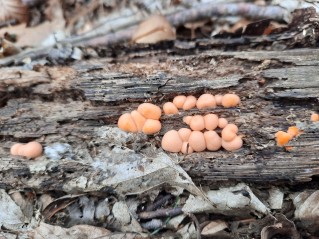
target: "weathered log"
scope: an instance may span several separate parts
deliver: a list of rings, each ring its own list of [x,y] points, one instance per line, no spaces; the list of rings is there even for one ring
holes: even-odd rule
[[[184,115],[213,112],[239,125],[240,134],[244,135],[244,148],[235,152],[224,151],[195,153],[186,156],[180,155],[182,166],[194,180],[202,184],[220,181],[241,180],[252,182],[286,181],[295,182],[310,181],[312,177],[319,174],[319,125],[309,121],[311,112],[318,111],[319,79],[317,71],[319,49],[302,49],[281,52],[272,51],[238,52],[204,51],[196,55],[180,56],[169,55],[160,62],[152,62],[152,55],[157,54],[159,60],[161,52],[151,51],[116,58],[118,63],[110,63],[110,59],[95,60],[77,63],[64,67],[40,67],[38,72],[4,68],[0,70],[0,98],[2,102],[0,110],[1,157],[0,188],[31,188],[36,191],[49,190],[66,190],[63,186],[70,180],[83,176],[88,179],[85,191],[98,190],[96,182],[104,175],[96,175],[95,169],[86,163],[88,159],[94,158],[94,152],[105,145],[95,145],[96,130],[103,125],[116,126],[117,119],[122,113],[135,109],[139,103],[147,101],[161,105],[178,94],[193,94],[197,97],[204,92],[215,93],[237,92],[242,101],[240,107],[230,109],[218,108],[211,110],[193,110],[184,112],[174,117],[162,116],[163,129],[158,135],[148,137],[146,141],[139,144],[149,143],[159,148],[161,136],[169,129],[176,129],[187,126],[181,121]],[[63,160],[58,162],[42,161],[43,170],[32,170],[39,161],[29,161],[9,155],[9,148],[12,142],[25,142],[37,138],[45,145],[56,141],[69,143],[75,148],[82,148],[74,161]],[[274,134],[279,130],[284,130],[297,123],[305,132],[289,144],[289,150],[275,146]]]

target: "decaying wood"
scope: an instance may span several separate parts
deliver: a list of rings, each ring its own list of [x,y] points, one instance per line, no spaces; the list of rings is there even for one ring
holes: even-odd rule
[[[157,54],[159,60],[161,52],[146,52],[142,54],[132,54],[117,58],[117,63],[110,63],[110,59],[87,61],[64,67],[40,67],[37,72],[4,68],[0,70],[5,77],[0,77],[0,97],[3,101],[0,110],[1,157],[0,188],[31,188],[36,191],[51,190],[63,190],[71,192],[77,188],[63,188],[66,182],[83,176],[89,180],[84,191],[102,190],[98,186],[99,177],[92,166],[82,162],[81,158],[94,156],[94,152],[104,145],[94,145],[95,130],[103,125],[116,126],[117,119],[123,113],[135,109],[139,103],[147,101],[161,105],[178,94],[193,94],[197,97],[204,92],[216,93],[236,92],[242,100],[240,107],[231,109],[218,108],[204,111],[192,110],[173,117],[163,116],[162,121],[163,128],[159,135],[148,137],[146,144],[152,144],[159,148],[161,136],[168,130],[187,126],[182,123],[182,117],[191,114],[213,112],[237,124],[244,138],[244,147],[235,153],[223,151],[196,153],[185,156],[180,155],[182,166],[196,182],[212,184],[219,181],[240,180],[251,182],[287,181],[294,182],[308,181],[319,173],[319,125],[309,121],[311,112],[318,111],[319,79],[317,72],[319,49],[302,49],[280,52],[272,51],[238,52],[203,51],[195,55],[181,56],[171,55],[160,62],[152,60],[152,55]],[[9,148],[13,142],[26,142],[31,139],[39,139],[44,145],[54,142],[67,142],[80,152],[75,161],[43,161],[41,170],[33,170],[38,161],[29,161],[9,155]],[[290,143],[291,149],[287,150],[276,146],[274,135],[278,130],[284,130],[297,123],[305,132]]]

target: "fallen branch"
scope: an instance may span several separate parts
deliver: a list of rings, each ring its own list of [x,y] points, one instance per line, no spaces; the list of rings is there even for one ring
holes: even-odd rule
[[[139,219],[151,219],[161,217],[173,217],[179,215],[183,213],[182,211],[182,207],[176,207],[177,208],[158,209],[160,210],[146,212],[142,212],[138,215],[139,217]]]
[[[190,22],[196,21],[216,16],[240,16],[255,19],[271,19],[275,20],[280,21],[284,20],[288,22],[290,19],[290,14],[284,9],[278,6],[259,6],[254,4],[248,3],[231,3],[223,4],[209,3],[207,4],[200,4],[199,6],[179,12],[168,17],[168,20],[172,25],[177,26]]]
[[[50,51],[54,46],[50,47],[41,47],[32,49],[28,49],[23,51],[16,55],[11,56],[0,59],[0,66],[4,66],[12,64],[16,64],[22,62],[22,60],[28,57],[30,57],[32,60],[47,56],[48,55]]]
[[[237,15],[255,19],[272,19],[280,21],[284,20],[288,22],[290,19],[290,14],[284,9],[280,7],[276,6],[259,6],[254,4],[248,3],[232,3],[224,4],[204,3],[206,4],[201,4],[193,8],[178,12],[167,17],[168,21],[175,27],[182,25],[188,22],[198,21],[206,18],[210,18],[215,16],[232,15]],[[110,45],[130,40],[134,32],[136,26],[102,36],[87,39],[87,37],[82,41],[78,37],[76,43],[69,39],[62,40],[61,43],[71,43],[79,45],[95,46],[100,45]]]
[[[290,14],[283,8],[276,6],[260,6],[248,3],[234,3],[224,4],[204,3],[206,4],[201,4],[189,9],[177,12],[167,17],[173,26],[177,27],[186,23],[196,21],[215,16],[228,15],[239,15],[251,18],[259,19],[270,18],[276,20],[283,20],[288,21],[290,18]],[[107,31],[108,33],[102,36],[98,35],[87,36],[87,35],[68,38],[60,41],[57,43],[65,44],[69,44],[85,46],[96,46],[103,45],[105,46],[112,45],[128,41],[132,38],[136,25],[125,29],[110,33]],[[0,64],[2,66],[21,62],[24,58],[29,57],[33,60],[47,55],[50,50],[56,46],[52,46],[50,47],[42,47],[24,51],[16,55],[2,59],[0,59]]]
[[[172,198],[172,195],[168,194],[169,195],[166,195],[157,201],[150,205],[146,208],[146,211],[153,211],[159,208],[165,204],[166,202]]]

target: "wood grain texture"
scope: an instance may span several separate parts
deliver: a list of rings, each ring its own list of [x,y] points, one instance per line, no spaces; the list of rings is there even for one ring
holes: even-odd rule
[[[221,181],[238,180],[250,182],[295,182],[310,181],[312,177],[319,174],[319,125],[310,122],[311,112],[318,111],[319,80],[316,68],[318,64],[318,50],[307,49],[279,52],[233,52],[203,51],[196,55],[182,56],[166,54],[162,52],[153,52],[116,58],[117,63],[107,63],[110,59],[81,62],[68,67],[53,69],[49,67],[43,67],[38,78],[31,74],[23,74],[1,70],[16,80],[11,80],[8,86],[0,77],[0,97],[4,102],[0,110],[0,131],[1,139],[0,156],[3,162],[0,172],[0,188],[31,188],[37,191],[46,190],[62,190],[65,183],[82,175],[89,179],[85,191],[101,190],[95,186],[102,174],[96,174],[95,170],[88,162],[94,161],[97,151],[109,146],[102,142],[96,142],[96,130],[105,125],[116,127],[117,119],[121,114],[135,109],[142,102],[153,102],[161,106],[165,101],[171,101],[176,94],[193,94],[197,97],[204,92],[215,93],[237,92],[242,101],[240,107],[230,109],[218,108],[211,110],[193,110],[184,112],[174,117],[162,116],[162,131],[157,136],[149,136],[145,142],[129,143],[126,147],[135,149],[137,153],[144,153],[145,147],[152,145],[159,148],[161,136],[168,130],[185,127],[181,119],[184,115],[213,112],[238,125],[240,133],[244,136],[244,148],[233,153],[224,151],[196,153],[186,156],[180,155],[181,165],[195,181],[204,185]],[[46,146],[54,142],[66,142],[72,145],[77,158],[73,161],[44,161],[42,171],[32,171],[30,166],[43,161],[29,161],[9,156],[9,148],[13,142],[26,142],[35,138]],[[305,132],[288,144],[292,147],[290,151],[276,146],[274,135],[278,130],[285,130],[296,123]],[[152,55],[165,55],[161,62],[154,62]],[[23,79],[24,84],[18,84],[19,79]],[[79,191],[76,187],[67,191]]]

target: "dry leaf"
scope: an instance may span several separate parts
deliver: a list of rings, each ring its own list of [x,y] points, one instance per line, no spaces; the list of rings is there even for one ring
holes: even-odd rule
[[[277,220],[277,223],[273,225],[264,227],[261,232],[261,239],[269,239],[274,238],[272,237],[276,235],[279,236],[280,234],[280,238],[284,237],[287,238],[296,239],[300,239],[300,236],[296,229],[296,228],[293,222],[289,220],[282,214],[276,214],[275,216]]]
[[[160,15],[154,15],[144,21],[139,25],[132,38],[133,41],[137,43],[155,43],[166,40],[175,40],[176,38],[175,31],[173,27],[171,25],[166,19],[166,18]]]
[[[56,21],[50,22],[47,21],[43,23],[34,27],[28,27],[27,28],[26,23],[24,23],[14,26],[7,27],[0,30],[0,35],[4,35],[7,31],[11,34],[15,34],[17,37],[17,41],[15,45],[19,47],[24,47],[28,46],[35,47],[40,45],[51,35],[56,31],[63,29],[58,25]]]
[[[18,41],[14,44],[18,47],[27,47],[25,46],[37,47],[41,45],[49,45],[55,42],[54,33],[59,32],[63,32],[65,24],[65,22],[62,9],[61,4],[58,0],[51,0],[50,3],[53,2],[56,4],[52,4],[51,10],[52,14],[52,21],[45,21],[41,24],[34,27],[27,27],[26,22],[15,26],[11,26],[0,29],[0,36],[2,36],[6,33],[16,35]],[[51,36],[53,39],[49,43],[47,39]],[[0,5],[0,17],[1,15],[1,3]],[[15,2],[15,0],[9,0],[4,2],[12,1]],[[0,0],[0,3],[5,1],[4,0]]]
[[[229,227],[227,225],[225,221],[219,220],[215,220],[217,221],[212,221],[207,225],[204,227],[201,233],[201,235],[209,236],[221,231]]]
[[[54,201],[54,199],[50,196],[52,195],[47,194],[43,194],[39,197],[38,202],[38,204],[41,211],[43,211],[48,205]]]
[[[301,221],[301,225],[305,228],[312,232],[314,232],[318,233],[319,231],[319,191],[316,191],[311,194],[309,196],[307,192],[300,193],[298,196],[295,197],[293,201],[296,208],[295,213],[295,217]]]
[[[0,39],[0,58],[17,54],[21,52],[21,48],[17,47],[14,43],[11,42],[6,40],[7,39]]]
[[[10,193],[10,196],[14,201],[21,209],[26,218],[30,221],[31,221],[33,214],[34,210],[33,203],[36,195],[31,192],[27,192],[23,193],[23,194],[17,191],[14,192]]]
[[[0,228],[3,226],[8,229],[18,230],[24,223],[25,221],[25,217],[21,209],[11,198],[3,189],[0,189]]]
[[[12,19],[16,19],[20,21],[20,22],[27,21],[28,17],[28,10],[26,6],[19,0],[0,0],[0,22],[5,21]]]
[[[196,238],[197,232],[196,234],[196,229],[194,223],[190,222],[188,223],[177,231],[177,235],[178,233],[181,237],[181,238],[185,239],[192,238]]]
[[[220,213],[224,215],[229,215],[233,216],[235,215],[242,218],[243,217],[251,216],[253,214],[259,216],[268,214],[270,210],[263,202],[259,200],[249,187],[243,183],[239,183],[239,184],[233,187],[224,187],[217,190],[211,190],[206,192],[207,197],[210,201],[210,203],[203,201],[202,197],[196,197],[191,194],[183,207],[183,211],[193,213],[209,212]]]
[[[42,222],[32,233],[33,235],[29,238],[40,239],[44,239],[42,238],[51,239],[62,239],[69,238],[67,239],[89,238],[98,238],[103,237],[107,238],[106,235],[110,234],[110,231],[104,228],[86,225],[77,225],[70,228],[64,228],[57,226],[53,226]]]
[[[269,196],[268,200],[267,200],[269,204],[269,208],[272,209],[281,209],[283,204],[284,197],[284,193],[278,188],[274,187],[269,190]]]
[[[83,195],[84,194],[79,194],[77,195],[67,195],[59,198],[50,203],[45,209],[44,207],[42,214],[45,219],[50,220],[51,217],[59,211],[65,208],[76,201],[78,198],[79,197]]]

